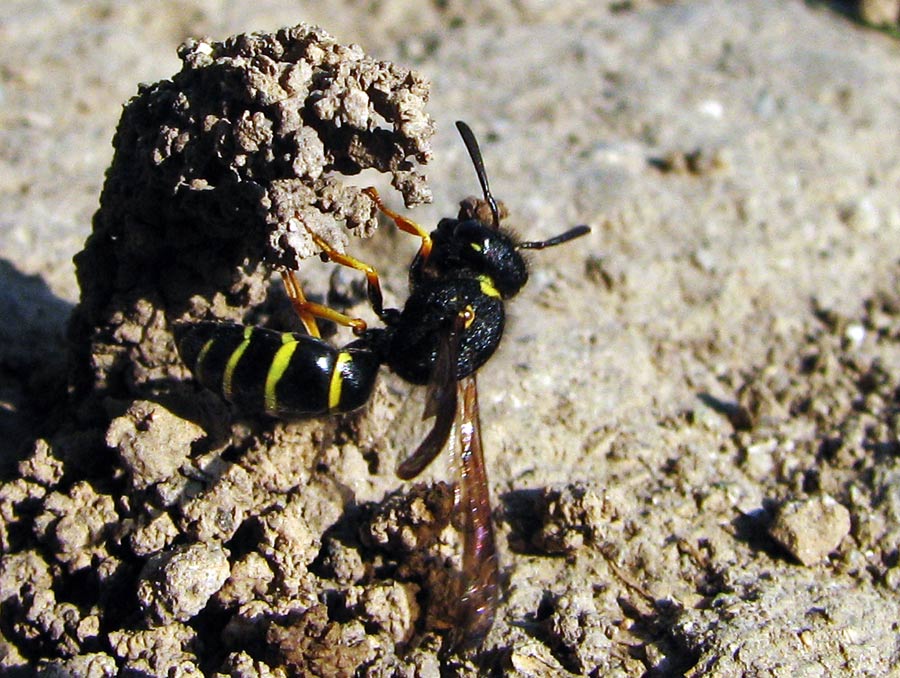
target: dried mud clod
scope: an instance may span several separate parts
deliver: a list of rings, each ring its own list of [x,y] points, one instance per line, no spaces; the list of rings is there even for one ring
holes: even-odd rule
[[[182,70],[171,79],[144,86],[126,106],[114,139],[115,152],[85,249],[75,258],[82,297],[69,332],[76,349],[72,370],[79,395],[99,392],[120,397],[154,380],[166,378],[173,367],[168,323],[176,318],[210,316],[239,320],[265,298],[266,288],[254,274],[270,271],[271,267],[296,268],[300,260],[318,253],[312,233],[341,250],[348,235],[367,236],[375,229],[375,205],[355,187],[344,186],[339,177],[372,168],[389,174],[408,206],[430,200],[429,189],[416,166],[429,162],[433,124],[425,109],[429,84],[416,72],[367,57],[358,46],[343,46],[322,30],[303,24],[276,32],[239,35],[222,42],[190,40],[181,47]]]
[[[409,624],[416,623],[424,631],[447,630],[453,619],[460,595],[458,573],[458,566],[449,565],[455,551],[456,530],[453,525],[455,500],[453,487],[442,481],[433,485],[417,483],[407,491],[394,492],[372,508],[359,529],[362,544],[383,554],[386,563],[396,563],[395,575],[400,581],[415,583],[424,593],[424,619],[417,620],[418,607],[411,609],[406,603],[394,607],[394,616],[399,612],[401,619],[394,618],[378,622],[378,626],[393,630],[391,636],[398,636],[397,628],[404,629],[402,636],[408,636]],[[376,600],[384,597],[384,592],[370,591],[359,596],[363,600]],[[371,618],[371,610],[363,605],[362,618]],[[410,609],[408,614],[403,614],[403,609]]]
[[[407,554],[417,552],[433,544],[450,522],[454,499],[452,488],[444,482],[429,486],[418,482],[407,492],[395,492],[379,504],[362,527],[362,540],[366,545],[384,550],[394,554]]]
[[[172,322],[203,317],[241,321],[266,299],[269,274],[319,252],[313,234],[341,251],[350,236],[368,236],[375,227],[376,206],[357,188],[343,185],[340,177],[371,169],[388,174],[408,205],[431,200],[420,166],[429,161],[433,125],[425,110],[429,85],[418,73],[367,57],[359,47],[342,45],[318,28],[301,25],[276,32],[240,35],[222,42],[188,41],[180,50],[183,68],[174,78],[143,87],[125,107],[114,141],[115,152],[88,241],[75,260],[82,295],[69,329],[71,406],[58,433],[35,443],[14,480],[0,484],[0,670],[35,666],[46,675],[199,675],[222,670],[231,675],[336,675],[330,667],[353,669],[377,656],[399,666],[393,646],[409,641],[421,616],[416,582],[395,582],[375,572],[376,550],[354,537],[323,542],[323,533],[353,514],[353,496],[315,475],[317,460],[337,458],[335,421],[288,422],[234,421],[222,400],[182,383],[187,373],[174,352]],[[402,513],[383,527],[398,534],[413,516]],[[344,425],[369,436],[380,430],[347,417]],[[333,577],[316,569],[317,561],[334,568]]]
[[[161,552],[149,559],[141,575],[141,581],[138,588],[138,599],[153,621],[161,625],[169,624],[175,621],[188,621],[198,614],[207,604],[210,597],[218,591],[229,577],[230,569],[227,550],[214,542],[210,544],[199,543]]]
[[[536,550],[548,553],[571,553],[581,548],[586,542],[594,543],[599,540],[604,522],[603,515],[603,497],[593,488],[577,482],[560,488],[549,487],[541,491],[539,501],[539,513],[542,519],[541,529],[531,538]]]
[[[585,675],[591,668],[598,669],[605,666],[615,653],[614,643],[608,637],[609,631],[599,610],[594,591],[573,586],[561,594],[546,601],[547,615],[541,625],[549,646],[565,668],[577,675]]]
[[[587,545],[598,545],[602,538],[602,529],[610,520],[610,507],[606,505],[603,491],[588,483],[577,482],[561,486],[551,486],[532,491],[509,494],[506,499],[514,509],[508,518],[512,524],[511,544],[516,551],[570,556]]]
[[[349,678],[356,675],[357,668],[375,659],[376,649],[361,623],[341,624],[330,620],[325,605],[315,605],[293,619],[288,620],[282,624],[275,624],[270,627],[267,640],[276,653],[275,664],[285,664],[298,675],[306,675],[324,678],[331,676],[338,678]]]

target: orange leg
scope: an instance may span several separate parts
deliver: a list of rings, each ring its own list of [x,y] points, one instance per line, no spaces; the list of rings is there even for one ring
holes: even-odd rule
[[[401,231],[417,236],[421,239],[421,243],[418,256],[424,262],[430,254],[432,247],[432,240],[429,233],[416,223],[409,219],[393,211],[385,205],[374,187],[362,188],[362,192],[369,196],[373,201],[378,209],[392,220]]]
[[[367,328],[365,321],[359,318],[354,318],[323,305],[308,301],[305,296],[294,272],[289,271],[281,273],[287,294],[307,331],[313,337],[321,337],[315,319],[318,318],[326,319],[341,325],[351,327],[356,335],[362,334]],[[310,233],[313,240],[320,248],[323,259],[363,272],[367,279],[367,296],[374,311],[380,318],[384,318],[383,298],[379,278],[375,268],[349,255],[338,252],[330,244],[314,233]],[[432,241],[429,233],[416,223],[386,207],[374,187],[368,187],[361,191],[372,199],[378,209],[394,221],[398,228],[421,239],[418,257],[423,261],[427,259],[432,249]]]
[[[375,268],[349,255],[337,252],[331,245],[314,233],[310,233],[312,239],[321,248],[321,256],[335,263],[363,272],[367,279],[367,294],[369,301],[375,312],[379,317],[383,317],[383,298],[379,278]]]
[[[354,333],[358,335],[363,333],[367,328],[366,322],[359,318],[354,318],[323,305],[308,301],[302,291],[301,286],[293,271],[282,272],[283,281],[288,296],[293,306],[310,336],[320,338],[321,336],[314,318],[320,318],[332,321],[340,325],[351,327]]]

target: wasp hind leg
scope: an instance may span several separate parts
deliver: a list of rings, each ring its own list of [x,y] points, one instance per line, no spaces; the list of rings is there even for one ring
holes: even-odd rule
[[[367,295],[369,302],[379,319],[384,317],[383,298],[378,274],[375,268],[349,255],[337,251],[328,243],[316,234],[311,234],[313,240],[320,249],[320,257],[325,261],[329,261],[364,273],[367,280]],[[365,322],[358,320],[363,323],[362,330],[358,331],[356,325],[350,325],[357,334],[365,330]]]
[[[366,331],[367,325],[363,319],[352,317],[329,307],[307,300],[303,292],[299,281],[293,271],[286,271],[281,274],[287,295],[305,328],[309,335],[316,338],[322,338],[316,322],[316,318],[328,320],[340,325],[350,327],[356,335],[360,335]]]

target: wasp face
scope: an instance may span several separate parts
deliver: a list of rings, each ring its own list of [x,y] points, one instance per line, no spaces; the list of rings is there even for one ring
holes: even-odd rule
[[[518,293],[528,278],[526,265],[512,238],[504,232],[475,219],[462,220],[452,219],[442,219],[432,234],[433,250],[422,271],[424,278],[448,278],[457,277],[472,278],[481,282],[486,292],[507,299]]]

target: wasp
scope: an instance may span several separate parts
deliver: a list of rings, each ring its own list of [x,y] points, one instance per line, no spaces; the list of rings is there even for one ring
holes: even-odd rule
[[[349,412],[362,406],[370,398],[380,366],[385,365],[410,384],[427,386],[424,419],[434,418],[432,427],[417,449],[398,465],[397,476],[406,481],[419,475],[454,436],[460,474],[456,510],[461,512],[463,555],[454,619],[447,620],[452,630],[451,647],[477,646],[493,625],[498,599],[498,563],[480,429],[476,372],[496,352],[505,326],[504,302],[517,294],[529,279],[523,252],[562,244],[589,232],[588,226],[578,226],[545,241],[520,241],[500,227],[501,212],[490,190],[478,142],[468,125],[461,121],[455,123],[472,161],[485,199],[475,202],[480,209],[463,208],[457,218],[442,218],[431,234],[411,220],[387,208],[374,188],[362,189],[398,228],[419,238],[421,244],[409,268],[409,295],[402,309],[385,308],[376,269],[335,249],[313,234],[324,259],[365,273],[368,300],[383,327],[369,328],[364,321],[306,299],[294,272],[281,273],[287,294],[308,333],[301,334],[216,322],[181,323],[175,326],[175,338],[180,357],[198,381],[244,412],[287,418]],[[322,340],[315,319],[327,319],[353,329],[355,340],[339,349]]]

